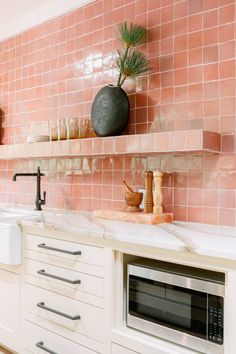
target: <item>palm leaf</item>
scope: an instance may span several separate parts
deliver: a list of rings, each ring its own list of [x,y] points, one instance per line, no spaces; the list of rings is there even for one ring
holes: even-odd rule
[[[118,25],[118,30],[120,35],[120,39],[124,45],[128,48],[137,46],[145,42],[145,41],[147,37],[147,29],[143,26],[132,23],[131,22],[129,26],[126,21]]]
[[[130,51],[127,55],[126,53],[119,50],[117,52],[117,56],[115,60],[115,65],[118,70],[123,78],[120,84],[121,85],[127,77],[134,78],[150,71],[151,69],[150,64],[148,60],[143,53],[137,50],[134,50]]]

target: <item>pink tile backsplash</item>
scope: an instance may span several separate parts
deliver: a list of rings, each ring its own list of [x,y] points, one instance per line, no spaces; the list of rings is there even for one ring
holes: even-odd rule
[[[115,28],[118,23],[125,20],[142,23],[149,28],[151,35],[149,42],[140,48],[150,57],[153,70],[151,74],[132,82],[127,82],[125,89],[129,96],[131,108],[130,121],[126,134],[143,134],[150,132],[166,131],[165,135],[148,140],[144,136],[120,137],[115,141],[109,138],[105,141],[88,139],[84,144],[63,142],[52,146],[52,151],[60,154],[70,150],[74,154],[90,154],[93,150],[102,155],[98,158],[66,158],[48,159],[46,150],[42,155],[45,159],[36,160],[32,159],[0,161],[0,202],[33,205],[35,183],[30,179],[22,179],[14,183],[10,180],[15,171],[32,171],[39,164],[46,175],[43,184],[48,193],[48,206],[76,210],[93,210],[99,208],[123,207],[123,191],[122,180],[126,179],[129,184],[139,187],[144,185],[143,170],[161,168],[164,172],[164,198],[165,210],[175,212],[175,219],[225,225],[236,226],[236,150],[235,133],[236,129],[235,112],[235,19],[235,0],[203,1],[171,0],[166,1],[146,0],[97,0],[92,3],[0,43],[0,77],[1,81],[0,100],[2,127],[2,143],[9,144],[24,142],[29,124],[70,116],[90,118],[91,103],[96,93],[103,85],[115,82],[116,76],[113,70],[106,65],[112,54],[120,45]],[[169,156],[148,156],[154,145],[164,151],[171,146],[179,151],[196,147],[202,137],[197,128],[222,133],[221,155]],[[217,150],[220,143],[215,134],[207,134],[204,147],[214,146]],[[135,152],[136,156],[102,157],[109,149],[121,154],[126,151]],[[32,144],[32,150],[27,152],[33,157],[39,146]],[[146,152],[146,156],[138,156],[140,146]],[[186,134],[183,130],[197,130]]]

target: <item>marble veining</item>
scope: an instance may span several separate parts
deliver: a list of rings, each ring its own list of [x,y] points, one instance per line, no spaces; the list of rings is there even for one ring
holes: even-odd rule
[[[66,212],[55,210],[39,212],[33,212],[29,210],[17,208],[5,208],[0,209],[1,219],[14,216],[15,219],[21,227],[27,226],[63,232],[79,233],[80,235],[105,239],[114,240],[122,242],[137,244],[169,250],[182,251],[186,251],[201,255],[236,260],[236,228],[183,222],[175,222],[171,224],[148,225],[131,223],[111,220],[94,220],[93,213],[71,212]]]

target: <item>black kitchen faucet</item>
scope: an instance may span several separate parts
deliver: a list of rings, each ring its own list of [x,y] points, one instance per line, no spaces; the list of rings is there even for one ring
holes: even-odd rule
[[[41,206],[46,204],[46,191],[43,192],[43,199],[41,199],[41,177],[45,175],[40,171],[40,167],[37,168],[37,173],[18,173],[14,174],[13,179],[13,181],[16,181],[18,176],[32,176],[37,178],[37,186],[35,204],[35,210],[42,210]]]

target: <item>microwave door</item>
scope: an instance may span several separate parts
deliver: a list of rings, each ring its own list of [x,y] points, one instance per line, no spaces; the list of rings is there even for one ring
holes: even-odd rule
[[[135,293],[131,291],[130,294],[130,304],[133,304],[134,313],[140,317],[170,327],[175,327],[190,328],[191,324],[191,307],[183,303],[177,303],[174,301],[159,297],[143,293]],[[186,300],[189,301],[189,299]]]

